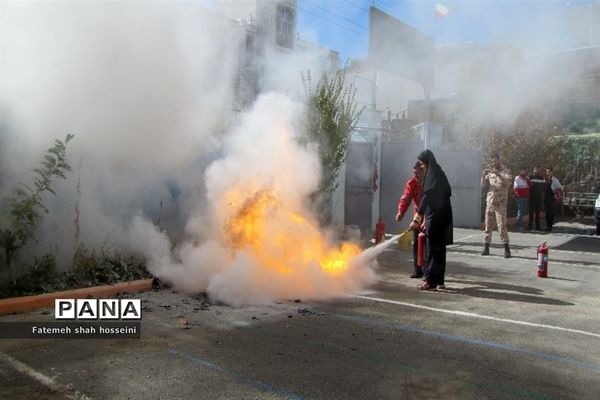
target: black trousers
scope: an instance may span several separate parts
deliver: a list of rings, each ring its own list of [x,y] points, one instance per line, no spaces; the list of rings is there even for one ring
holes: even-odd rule
[[[547,230],[551,230],[553,226],[554,222],[554,200],[553,198],[551,199],[546,199],[545,202],[545,208],[546,228]]]
[[[529,205],[529,216],[528,229],[532,229],[534,217],[535,215],[535,224],[536,230],[540,230],[540,211],[541,207],[540,202],[530,202]]]
[[[446,247],[445,245],[434,247],[430,246],[428,239],[427,242],[427,261],[425,273],[425,279],[431,286],[435,286],[445,284],[446,255]]]

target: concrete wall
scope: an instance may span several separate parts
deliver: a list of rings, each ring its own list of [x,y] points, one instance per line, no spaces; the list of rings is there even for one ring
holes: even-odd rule
[[[481,209],[482,193],[480,183],[481,171],[482,167],[481,152],[477,150],[446,149],[436,152],[436,158],[444,170],[447,176],[452,189],[452,201],[454,217],[454,225],[462,227],[479,227],[481,222]]]

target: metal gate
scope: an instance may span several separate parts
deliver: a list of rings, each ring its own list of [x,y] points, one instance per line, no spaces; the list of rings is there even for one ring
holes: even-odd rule
[[[350,142],[346,162],[345,186],[344,203],[344,221],[345,225],[359,225],[363,239],[371,237],[373,195],[374,151],[374,143],[368,142]]]

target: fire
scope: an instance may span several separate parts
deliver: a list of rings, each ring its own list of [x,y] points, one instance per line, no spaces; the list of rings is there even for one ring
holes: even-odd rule
[[[234,248],[242,248],[249,245],[255,249],[259,249],[266,230],[266,222],[267,212],[276,208],[279,202],[269,191],[261,191],[245,201],[235,216],[227,222],[225,228],[230,245]]]
[[[206,202],[199,206],[197,215],[186,226],[186,241],[174,248],[169,238],[147,221],[135,225],[130,237],[141,247],[148,250],[148,265],[154,274],[190,293],[205,292],[214,300],[234,306],[268,303],[284,299],[324,300],[351,293],[357,293],[377,281],[375,253],[349,243],[338,244],[327,230],[322,229],[306,206],[307,197],[319,188],[321,172],[317,147],[303,143],[295,129],[303,124],[304,106],[283,95],[270,93],[259,96],[252,108],[240,116],[239,123],[222,141],[222,156],[211,163],[204,171]]]
[[[326,255],[320,258],[320,263],[323,269],[328,272],[333,273],[341,272],[347,268],[348,262],[351,258],[356,256],[360,253],[360,249],[356,246],[352,244],[348,243],[344,243],[340,250],[332,250]]]
[[[255,191],[251,195],[253,188],[249,186],[245,188],[233,188],[226,196],[229,216],[225,219],[224,226],[225,239],[230,249],[249,251],[258,261],[262,268],[266,268],[277,274],[299,274],[310,265],[317,265],[325,273],[332,277],[343,276],[349,267],[349,261],[362,251],[358,246],[344,242],[340,248],[336,248],[319,229],[317,225],[310,217],[303,214],[299,205],[285,204],[273,189]]]

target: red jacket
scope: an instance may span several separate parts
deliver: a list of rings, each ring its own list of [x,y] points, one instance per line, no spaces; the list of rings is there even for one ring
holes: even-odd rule
[[[513,184],[515,196],[518,198],[529,198],[529,191],[532,184],[527,176],[523,177],[517,175],[514,180],[514,186]]]
[[[412,200],[414,203],[414,213],[416,214],[418,210],[421,200],[422,196],[422,192],[421,185],[414,176],[406,183],[403,194],[399,202],[398,207],[398,212],[403,215],[406,213]]]

